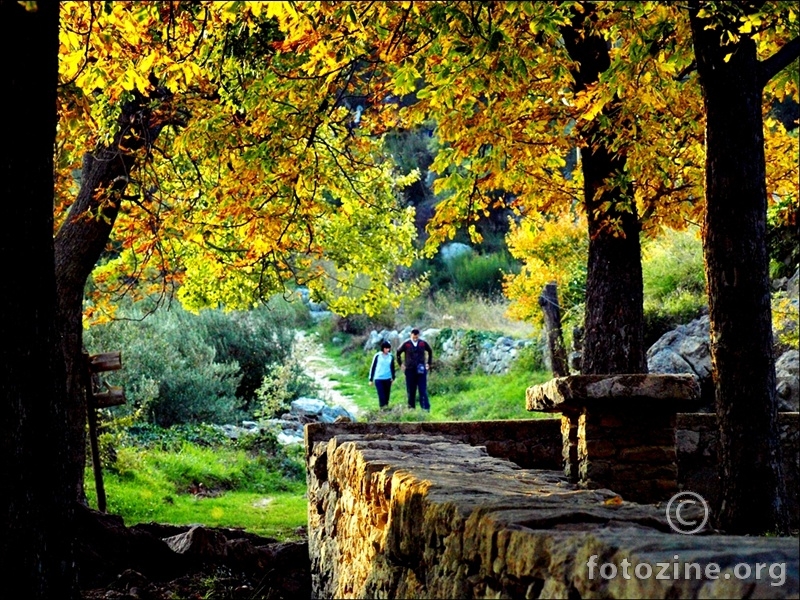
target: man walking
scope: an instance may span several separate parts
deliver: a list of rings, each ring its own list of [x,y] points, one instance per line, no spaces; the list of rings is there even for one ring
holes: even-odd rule
[[[419,337],[419,330],[415,328],[411,330],[410,339],[401,344],[397,351],[397,364],[404,369],[406,384],[408,404],[409,408],[416,409],[416,393],[419,389],[420,406],[423,410],[430,411],[430,406],[427,391],[427,374],[430,369],[433,357],[432,347]]]

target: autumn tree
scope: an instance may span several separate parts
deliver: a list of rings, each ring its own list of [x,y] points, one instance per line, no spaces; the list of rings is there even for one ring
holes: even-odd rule
[[[716,405],[720,428],[722,502],[718,516],[718,526],[731,533],[788,532],[788,520],[785,485],[781,468],[770,300],[770,288],[766,239],[767,198],[764,130],[762,101],[764,88],[776,77],[785,92],[797,94],[797,59],[800,54],[800,38],[796,36],[797,10],[782,3],[692,3],[689,11],[695,53],[702,86],[706,118],[706,209],[703,237],[711,326],[711,350],[715,379]]]
[[[6,119],[25,124],[24,135],[5,140],[0,149],[0,194],[9,226],[0,241],[0,254],[5,268],[2,304],[2,371],[0,375],[0,422],[2,445],[2,472],[0,566],[5,584],[20,598],[77,598],[72,546],[73,498],[65,476],[66,454],[64,367],[58,347],[55,323],[55,287],[52,232],[53,174],[53,147],[56,134],[56,100],[58,41],[58,4],[52,3],[22,3],[3,0],[0,4],[0,74]]]
[[[688,30],[686,22],[668,26],[669,9],[627,7],[624,15],[585,2],[566,5],[524,2],[502,3],[440,2],[436,3],[303,5],[286,40],[322,37],[331,54],[348,56],[359,53],[374,72],[373,105],[382,109],[370,122],[377,129],[388,124],[411,128],[431,120],[440,146],[430,170],[438,175],[433,187],[440,200],[429,226],[429,253],[463,226],[478,240],[475,222],[491,210],[511,208],[521,225],[529,217],[569,215],[579,203],[587,219],[590,255],[587,279],[585,373],[645,371],[639,239],[642,213],[651,229],[697,210],[698,184],[683,173],[697,164],[699,130],[688,125],[680,135],[662,131],[664,122],[676,116],[657,117],[667,104],[680,97],[685,57],[672,51],[666,41]],[[565,157],[581,148],[579,168],[566,170]],[[638,52],[642,65],[627,59],[626,52]],[[648,89],[665,74],[671,83]],[[660,211],[663,198],[670,198],[673,208]],[[632,23],[639,25],[634,33],[624,27]],[[658,157],[658,150],[669,150],[666,158]],[[527,229],[515,226],[514,235]]]
[[[403,293],[388,293],[396,267],[413,261],[413,212],[398,207],[397,179],[390,163],[379,154],[380,142],[355,129],[348,99],[360,82],[351,67],[317,73],[306,65],[314,46],[281,50],[278,20],[288,8],[280,3],[64,3],[61,36],[61,127],[57,154],[59,191],[56,249],[62,335],[68,365],[73,478],[80,494],[85,400],[79,379],[82,313],[86,281],[92,273],[86,313],[89,318],[108,318],[113,296],[124,292],[148,296],[173,293],[189,308],[215,307],[242,308],[286,289],[287,283],[306,285],[338,311],[375,310],[400,299]],[[397,290],[413,290],[413,283],[404,283]]]

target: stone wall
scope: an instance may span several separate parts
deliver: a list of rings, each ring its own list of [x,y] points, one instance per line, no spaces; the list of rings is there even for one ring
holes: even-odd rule
[[[306,451],[310,452],[315,443],[326,442],[339,434],[360,435],[368,439],[377,435],[412,434],[431,434],[477,446],[483,446],[489,456],[510,460],[522,468],[562,469],[562,445],[559,418],[548,419],[539,419],[455,422],[360,423],[310,424],[305,427]]]
[[[490,456],[485,449],[454,440],[454,435],[366,433],[341,425],[307,427],[309,535],[313,598],[604,598],[799,597],[798,546],[795,538],[759,538],[724,536],[688,536],[671,533],[662,507],[623,502],[610,490],[578,490],[560,471],[523,469],[509,461]],[[756,579],[756,563],[779,565],[771,571],[762,570]],[[703,576],[712,562],[720,565],[719,575]],[[686,577],[658,579],[665,572],[690,575]],[[749,575],[736,565],[749,564]],[[621,576],[603,578],[613,570]]]
[[[720,493],[719,485],[717,453],[718,439],[717,422],[716,415],[704,413],[678,413],[676,425],[676,440],[678,467],[678,482],[680,487],[700,494],[714,507],[717,503]],[[783,473],[787,485],[789,508],[793,528],[797,528],[800,507],[800,413],[794,412],[779,413],[779,423],[783,456]]]

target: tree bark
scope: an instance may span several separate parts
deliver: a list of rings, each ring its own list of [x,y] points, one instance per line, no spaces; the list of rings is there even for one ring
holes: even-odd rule
[[[58,297],[57,319],[67,376],[67,415],[66,426],[69,433],[69,476],[73,484],[75,497],[84,500],[84,469],[86,462],[86,437],[87,399],[82,371],[83,365],[82,322],[84,291],[88,278],[106,247],[118,213],[123,194],[128,184],[139,151],[150,147],[165,123],[153,124],[146,99],[140,97],[124,105],[119,120],[120,130],[110,147],[101,147],[85,155],[82,168],[80,190],[55,238],[55,262]]]
[[[788,532],[786,493],[781,465],[771,319],[766,228],[767,195],[762,114],[762,88],[755,44],[748,36],[722,48],[718,28],[705,29],[709,21],[698,18],[696,6],[690,12],[693,40],[706,111],[706,210],[703,233],[711,333],[711,352],[715,386],[716,409],[720,428],[721,504],[717,513],[717,526],[728,533]]]
[[[0,261],[3,265],[3,292],[0,296],[0,364],[0,441],[2,448],[0,480],[4,489],[0,497],[0,577],[18,598],[78,598],[73,542],[75,505],[65,470],[66,454],[64,367],[60,352],[55,323],[56,291],[53,258],[53,205],[54,193],[53,160],[56,131],[56,90],[58,79],[58,3],[39,2],[36,10],[27,11],[19,2],[0,0],[0,73],[5,118],[23,125],[24,133],[0,145],[0,196],[8,226],[0,239]]]
[[[640,223],[635,204],[618,186],[613,186],[598,195],[598,190],[615,175],[624,171],[625,157],[611,151],[601,141],[581,148],[581,167],[584,179],[584,203],[588,222],[589,252],[587,271],[583,352],[581,360],[581,373],[589,374],[647,373],[644,343],[643,288],[641,264]],[[579,92],[599,80],[599,75],[611,65],[606,41],[600,36],[587,30],[593,11],[592,4],[586,4],[583,12],[574,15],[571,27],[563,27],[562,32],[568,53],[580,66],[572,72],[575,82],[573,92]],[[583,135],[586,140],[602,139],[599,122],[595,119],[585,128]],[[602,112],[607,115],[613,112],[612,105]]]

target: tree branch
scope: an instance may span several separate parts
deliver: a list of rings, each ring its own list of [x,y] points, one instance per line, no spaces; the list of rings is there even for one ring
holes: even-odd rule
[[[800,56],[800,35],[787,43],[771,56],[760,63],[759,82],[762,88],[768,83],[770,79],[795,60]]]

